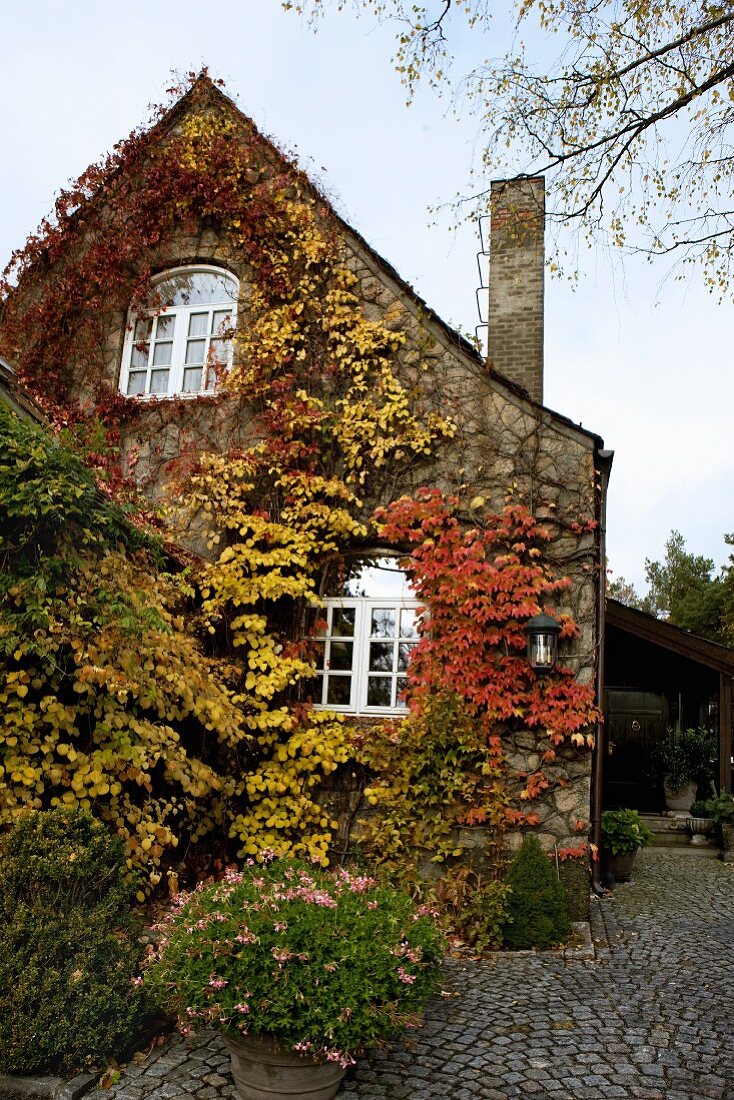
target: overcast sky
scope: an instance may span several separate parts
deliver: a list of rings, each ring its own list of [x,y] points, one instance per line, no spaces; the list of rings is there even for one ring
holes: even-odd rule
[[[428,208],[463,191],[474,156],[475,124],[448,116],[445,105],[426,90],[410,108],[390,61],[392,30],[333,10],[315,35],[275,0],[221,0],[214,6],[191,0],[118,0],[114,5],[54,0],[3,0],[3,64],[0,74],[0,257],[4,263],[52,207],[55,192],[148,117],[147,105],[162,100],[172,72],[208,67],[247,113],[321,181],[337,208],[443,318],[471,334],[477,325],[478,235],[474,222],[450,233],[448,215],[434,228]],[[644,588],[644,557],[660,558],[670,529],[681,530],[690,550],[726,562],[725,530],[734,531],[732,419],[734,396],[731,304],[718,305],[692,275],[685,283],[663,282],[665,270],[628,260],[623,267],[604,252],[581,252],[579,286],[553,279],[546,283],[545,404],[600,434],[615,453],[608,512],[608,549],[612,569]]]

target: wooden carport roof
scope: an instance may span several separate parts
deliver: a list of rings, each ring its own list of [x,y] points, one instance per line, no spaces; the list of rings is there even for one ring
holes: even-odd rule
[[[609,625],[628,632],[642,639],[660,646],[670,651],[725,674],[734,677],[734,649],[700,637],[642,611],[627,606],[613,599],[606,599],[606,621]]]

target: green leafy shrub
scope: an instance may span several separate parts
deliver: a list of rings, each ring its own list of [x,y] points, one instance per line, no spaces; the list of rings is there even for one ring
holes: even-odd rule
[[[690,729],[683,730],[668,729],[666,736],[653,747],[651,757],[661,779],[666,779],[672,791],[677,791],[691,781],[695,781],[704,790],[708,788],[714,777],[718,746],[717,735],[704,728]]]
[[[508,918],[503,930],[503,939],[506,946],[516,950],[532,948],[544,949],[556,946],[568,938],[570,931],[563,890],[555,871],[536,836],[528,834],[510,864],[505,881],[511,888],[508,905]]]
[[[601,820],[602,845],[616,855],[636,850],[652,842],[653,833],[640,817],[639,812],[630,808],[603,812]]]
[[[730,824],[734,823],[734,797],[728,792],[722,791],[714,797],[705,801],[703,804],[706,810],[705,815],[718,823]]]
[[[144,1010],[143,993],[132,982],[139,968],[140,950],[131,916],[131,888],[124,878],[124,845],[82,809],[61,809],[24,816],[0,841],[0,1069],[9,1073],[69,1072],[121,1053],[141,1026]]]

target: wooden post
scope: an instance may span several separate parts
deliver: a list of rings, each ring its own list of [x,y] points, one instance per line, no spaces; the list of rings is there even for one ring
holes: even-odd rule
[[[732,791],[732,769],[731,765],[732,749],[732,677],[721,671],[720,676],[719,703],[719,759],[720,763],[719,778],[719,789]]]

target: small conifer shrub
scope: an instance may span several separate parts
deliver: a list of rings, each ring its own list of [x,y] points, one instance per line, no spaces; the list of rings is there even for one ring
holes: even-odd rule
[[[533,948],[544,949],[556,946],[568,938],[570,931],[563,890],[555,871],[536,836],[527,835],[507,870],[506,882],[511,888],[508,904],[508,917],[503,930],[504,946],[517,950]]]
[[[132,982],[140,964],[140,949],[131,915],[131,886],[125,881],[123,844],[87,811],[78,808],[28,814],[0,839],[0,1071],[19,1074],[72,1072],[121,1053],[136,1035],[143,1019],[143,994]]]

